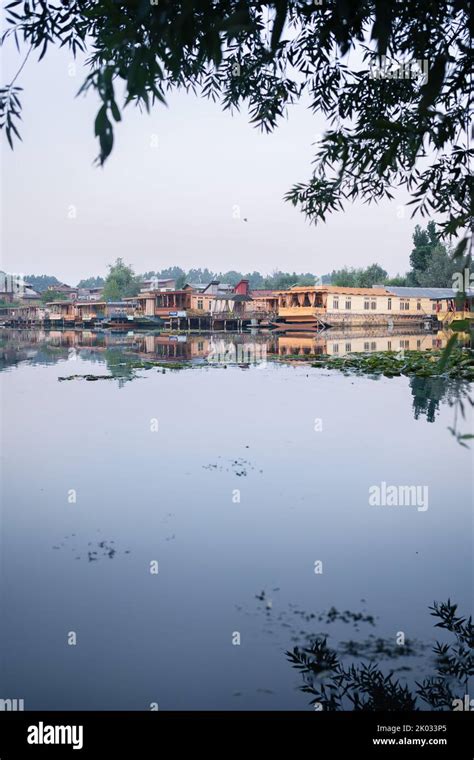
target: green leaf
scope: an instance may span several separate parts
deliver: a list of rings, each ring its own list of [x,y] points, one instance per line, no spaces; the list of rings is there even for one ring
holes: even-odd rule
[[[275,19],[272,31],[270,47],[273,52],[277,49],[286,20],[288,8],[288,4],[287,0],[276,0],[275,5],[276,12]]]
[[[111,110],[113,117],[117,122],[121,121],[121,115],[118,107],[115,100],[111,100],[110,107],[111,105]]]
[[[453,334],[450,338],[443,352],[437,365],[438,372],[443,372],[446,367],[450,357],[457,343],[457,335]]]

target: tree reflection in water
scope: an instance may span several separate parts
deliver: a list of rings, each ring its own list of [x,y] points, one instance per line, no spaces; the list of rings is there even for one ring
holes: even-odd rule
[[[310,703],[317,710],[411,711],[420,709],[443,710],[452,710],[456,700],[460,700],[468,693],[469,680],[474,674],[474,628],[471,617],[467,618],[457,615],[457,606],[449,600],[442,603],[434,602],[430,612],[438,621],[435,626],[444,629],[451,634],[452,640],[450,644],[437,642],[433,647],[434,663],[434,673],[416,684],[414,689],[404,685],[394,676],[393,668],[386,674],[372,656],[369,663],[344,665],[342,660],[349,655],[359,655],[357,649],[352,651],[344,646],[338,650],[328,647],[326,636],[316,636],[304,647],[296,647],[286,653],[287,659],[301,674],[303,681],[300,690],[312,696]]]
[[[434,422],[442,402],[454,408],[453,424],[447,428],[455,437],[460,445],[467,446],[466,441],[473,438],[472,433],[464,433],[459,429],[460,421],[466,419],[466,410],[474,405],[474,400],[470,394],[469,389],[470,384],[464,379],[441,376],[425,378],[415,376],[410,379],[410,386],[413,398],[413,413],[416,420],[425,415],[427,422]]]

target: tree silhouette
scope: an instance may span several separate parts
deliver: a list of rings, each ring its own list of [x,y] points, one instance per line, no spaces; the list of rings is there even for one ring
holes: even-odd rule
[[[26,55],[19,71],[0,92],[0,118],[10,145],[19,134],[17,126],[21,111],[19,76],[32,50],[42,58],[52,45],[67,45],[73,54],[87,49],[89,70],[80,92],[95,91],[101,101],[94,124],[100,148],[98,160],[102,165],[113,150],[115,122],[122,120],[124,107],[133,102],[147,110],[157,101],[164,104],[168,90],[181,89],[197,92],[231,110],[247,105],[251,123],[264,131],[273,131],[292,105],[303,99],[330,124],[318,145],[310,180],[296,184],[285,197],[316,222],[358,197],[367,202],[393,197],[391,188],[403,185],[411,194],[415,211],[438,214],[442,234],[455,234],[469,226],[472,179],[469,172],[468,107],[472,86],[470,67],[469,1],[394,0],[388,3],[375,0],[326,0],[322,3],[305,0],[278,0],[258,2],[239,0],[163,0],[153,4],[148,0],[15,0],[7,4],[7,29],[2,37],[23,45]],[[117,83],[126,89],[123,103],[116,102]]]

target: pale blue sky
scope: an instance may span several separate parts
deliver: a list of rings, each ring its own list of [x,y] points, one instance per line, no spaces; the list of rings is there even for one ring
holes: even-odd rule
[[[120,255],[138,271],[157,270],[176,264],[186,269],[201,266],[215,270],[306,271],[322,274],[343,266],[364,266],[377,261],[393,274],[407,270],[413,227],[409,209],[401,209],[408,196],[400,192],[394,201],[375,206],[353,205],[344,213],[334,214],[326,224],[314,228],[300,212],[282,200],[291,185],[310,176],[314,137],[323,131],[325,123],[300,105],[292,109],[289,118],[270,136],[250,127],[246,113],[232,116],[217,105],[180,92],[169,97],[169,108],[157,105],[149,116],[130,106],[126,109],[123,122],[116,126],[114,151],[103,169],[92,165],[98,150],[92,128],[99,101],[94,93],[75,98],[86,71],[77,63],[75,76],[71,76],[73,60],[67,49],[51,51],[40,63],[31,55],[17,83],[24,87],[22,137],[12,153],[3,139],[2,269],[15,272],[52,274],[73,285],[82,277],[105,273],[107,265]],[[8,82],[22,60],[12,44],[8,44],[2,80]],[[239,205],[242,219],[233,219],[233,206]],[[151,144],[157,135],[158,148]]]

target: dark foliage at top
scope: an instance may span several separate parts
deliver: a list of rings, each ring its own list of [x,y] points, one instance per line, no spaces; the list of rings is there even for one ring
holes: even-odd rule
[[[472,180],[469,175],[468,106],[472,85],[470,70],[469,3],[465,0],[395,0],[383,3],[378,0],[347,0],[249,2],[242,0],[123,0],[15,0],[7,4],[8,27],[2,39],[12,38],[30,54],[32,49],[42,58],[53,44],[68,46],[73,54],[88,49],[89,71],[80,91],[95,90],[100,101],[94,128],[100,147],[98,162],[103,164],[113,149],[115,123],[122,119],[124,107],[132,102],[148,110],[155,101],[165,104],[167,91],[181,87],[220,102],[225,109],[238,109],[243,103],[248,107],[251,124],[270,132],[300,98],[330,124],[317,148],[310,180],[296,184],[286,196],[315,222],[357,198],[369,202],[392,197],[393,187],[404,186],[412,196],[411,203],[423,214],[437,214],[442,234],[456,234],[470,225]],[[19,133],[17,125],[21,109],[18,73],[0,93],[0,117],[10,144]]]

